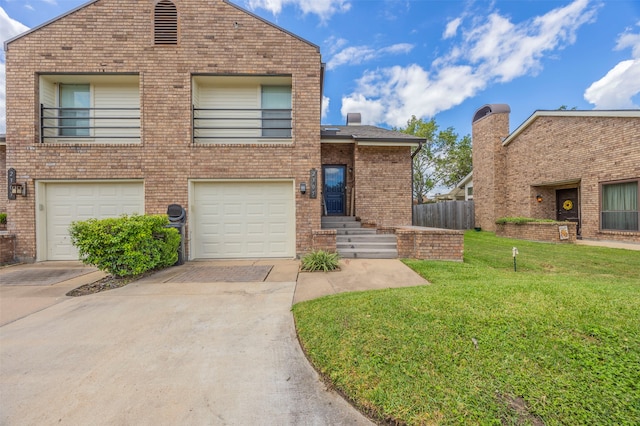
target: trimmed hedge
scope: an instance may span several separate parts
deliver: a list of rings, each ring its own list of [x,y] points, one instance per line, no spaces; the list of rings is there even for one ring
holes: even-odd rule
[[[180,243],[180,236],[177,229],[165,227],[169,222],[166,215],[124,215],[118,218],[96,219],[72,222],[69,228],[72,244],[78,248],[80,257],[83,263],[94,266],[116,277],[125,277],[138,275],[150,270],[170,266],[176,263],[178,259],[178,247]]]
[[[552,223],[557,221],[550,219],[539,219],[523,217],[501,217],[494,222],[497,224],[502,224],[509,223],[520,224],[536,222],[537,223]]]

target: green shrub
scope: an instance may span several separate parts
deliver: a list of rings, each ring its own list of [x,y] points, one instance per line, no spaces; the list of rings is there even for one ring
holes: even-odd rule
[[[539,219],[523,217],[503,217],[496,220],[495,224],[504,224],[508,223],[521,224],[534,222],[543,223],[552,223],[556,221],[552,219]]]
[[[92,265],[116,277],[123,277],[139,275],[149,270],[170,266],[176,263],[178,258],[177,251],[180,241],[180,236],[177,229],[164,227],[169,223],[166,215],[125,215],[118,218],[96,219],[72,222],[69,229],[73,245],[78,247],[80,258],[85,264]]]
[[[7,222],[7,214],[5,213],[0,213],[0,224],[6,224]]]
[[[303,271],[325,271],[325,272],[334,270],[339,267],[339,255],[336,253],[332,253],[321,250],[313,251],[305,255],[301,260]]]

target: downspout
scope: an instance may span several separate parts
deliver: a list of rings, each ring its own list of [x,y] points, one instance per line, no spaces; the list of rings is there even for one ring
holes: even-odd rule
[[[420,139],[417,150],[411,154],[411,216],[412,222],[411,224],[413,227],[414,223],[414,210],[413,205],[414,183],[414,160],[415,156],[419,153],[423,146],[423,142]]]

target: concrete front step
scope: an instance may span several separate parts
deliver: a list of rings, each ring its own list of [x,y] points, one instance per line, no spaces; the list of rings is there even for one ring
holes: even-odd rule
[[[397,242],[341,242],[339,241],[335,244],[338,251],[342,249],[392,249],[397,250]]]
[[[369,233],[365,234],[347,235],[341,234],[337,234],[336,239],[337,243],[348,243],[355,242],[359,243],[376,242],[388,242],[396,244],[397,242],[397,237],[392,234],[378,234]]]
[[[338,250],[338,252],[342,258],[352,258],[375,259],[390,259],[397,258],[398,254],[396,249],[341,249],[343,250]]]
[[[353,216],[322,216],[321,219],[323,222],[326,221],[341,221],[345,222],[352,221],[356,221],[356,218]]]
[[[377,231],[375,229],[365,228],[345,228],[341,229],[336,229],[337,233],[337,237],[343,236],[346,235],[377,235]]]
[[[338,216],[334,217],[326,216],[321,218],[321,225],[323,229],[330,229],[353,228],[360,228],[362,224],[358,221],[356,221],[354,217],[350,217]]]
[[[389,234],[377,234],[376,229],[368,228],[361,228],[361,223],[353,217],[343,216],[325,216],[321,218],[322,229],[336,229],[336,249],[342,258],[362,258],[366,259],[385,258],[397,258],[397,239],[395,235]]]
[[[321,229],[334,229],[355,228],[361,228],[361,223],[359,222],[354,221],[346,222],[341,221],[339,222],[323,222],[321,227],[323,228]]]

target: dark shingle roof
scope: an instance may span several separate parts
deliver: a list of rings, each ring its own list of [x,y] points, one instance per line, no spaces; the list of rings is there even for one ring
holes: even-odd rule
[[[414,143],[425,142],[425,139],[397,131],[385,129],[368,125],[361,125],[341,126],[327,125],[321,127],[321,136],[323,140],[338,139],[352,139],[357,141],[386,142],[409,143]]]

